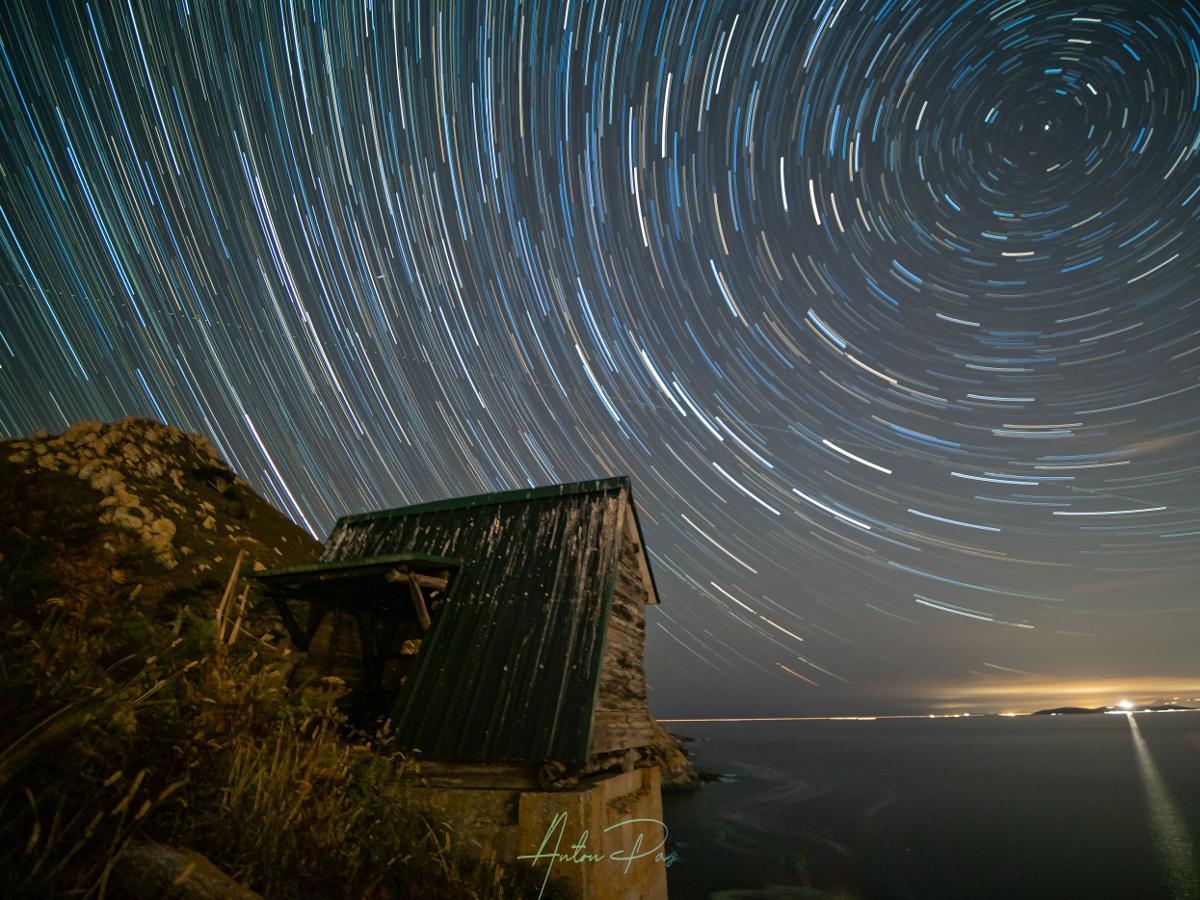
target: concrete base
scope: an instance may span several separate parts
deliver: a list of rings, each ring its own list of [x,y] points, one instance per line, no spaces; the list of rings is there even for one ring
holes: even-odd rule
[[[455,845],[482,858],[493,859],[506,869],[527,868],[579,900],[663,900],[667,897],[665,831],[662,821],[661,784],[658,766],[590,778],[573,789],[552,792],[512,787],[460,787],[428,786],[408,777],[398,788],[400,800],[450,828]]]

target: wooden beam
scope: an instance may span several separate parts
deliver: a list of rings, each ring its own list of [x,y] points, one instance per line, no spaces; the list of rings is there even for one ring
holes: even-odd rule
[[[281,596],[276,596],[273,601],[294,644],[302,651],[307,651],[307,643],[305,634],[288,605],[288,601]]]
[[[449,581],[448,577],[439,577],[413,572],[407,569],[395,568],[388,570],[385,574],[385,580],[392,583],[397,583],[407,581],[414,581],[421,587],[440,590],[446,589]]]
[[[307,628],[302,649],[307,650],[323,621],[328,610],[325,605],[315,602],[309,602],[309,606]]]
[[[446,570],[440,570],[440,574],[430,574],[414,572],[406,565],[386,569],[376,568],[372,570],[356,570],[314,574],[289,578],[264,579],[259,582],[268,595],[293,594],[304,591],[307,587],[317,585],[322,586],[359,583],[379,578],[381,574],[386,580],[394,582],[408,580],[410,574],[416,577],[424,588],[443,590],[447,588],[450,576]]]
[[[382,659],[375,624],[370,614],[363,614],[355,617],[359,634],[361,653],[361,667],[363,675],[363,686],[368,697],[380,690],[381,682]]]
[[[420,624],[422,631],[428,631],[431,626],[431,620],[420,585],[415,576],[409,579],[410,590],[414,611]]]

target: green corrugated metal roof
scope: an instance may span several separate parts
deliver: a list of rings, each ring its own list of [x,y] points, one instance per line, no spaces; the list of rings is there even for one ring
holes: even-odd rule
[[[627,475],[601,479],[594,479],[577,482],[498,492],[435,501],[403,507],[348,515],[339,518],[332,533],[336,535],[343,525],[415,515],[446,510],[467,509],[475,507],[574,495],[612,489],[624,488],[629,491],[628,497],[647,569],[653,603],[659,603],[657,586],[631,489],[631,479]],[[327,559],[329,552],[329,542],[322,557]]]
[[[597,479],[571,483],[453,498],[386,510],[343,516],[337,523],[335,530],[344,523],[352,523],[399,517],[438,511],[464,509],[515,502],[535,500],[630,487],[630,479],[626,476],[619,476],[607,479]]]
[[[462,761],[581,762],[587,760],[599,670],[624,531],[624,518],[632,502],[628,477],[471,497],[341,518],[327,543],[323,558],[326,565],[400,554],[423,554],[460,560],[459,570],[400,694],[392,720],[401,746],[419,751],[425,758]]]

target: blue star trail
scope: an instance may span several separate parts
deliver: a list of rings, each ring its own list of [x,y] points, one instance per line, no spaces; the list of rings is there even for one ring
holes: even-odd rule
[[[0,11],[0,430],[9,435],[138,413],[203,433],[274,504],[320,537],[340,514],[479,492],[631,473],[664,603],[651,617],[647,663],[654,707],[666,714],[896,709],[921,702],[922,685],[995,677],[982,661],[1059,677],[1193,675],[1200,559],[1200,6],[1190,0],[927,2],[879,0],[509,3],[177,3],[6,3]]]

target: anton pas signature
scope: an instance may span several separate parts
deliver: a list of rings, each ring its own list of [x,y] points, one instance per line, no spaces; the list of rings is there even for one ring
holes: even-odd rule
[[[634,818],[621,821],[608,826],[604,829],[604,833],[633,826],[657,826],[661,831],[661,838],[653,847],[643,848],[647,835],[639,828],[627,849],[616,849],[606,854],[590,852],[587,848],[589,837],[589,830],[583,830],[576,841],[569,846],[569,852],[562,852],[567,818],[567,813],[561,812],[556,814],[545,834],[536,853],[518,855],[518,859],[527,860],[535,867],[544,861],[548,865],[539,896],[543,893],[555,863],[586,864],[608,862],[624,863],[624,872],[628,873],[633,862],[653,855],[654,861],[662,861],[669,867],[678,856],[675,852],[663,854],[662,849],[667,841],[668,829],[661,820],[649,818]]]

